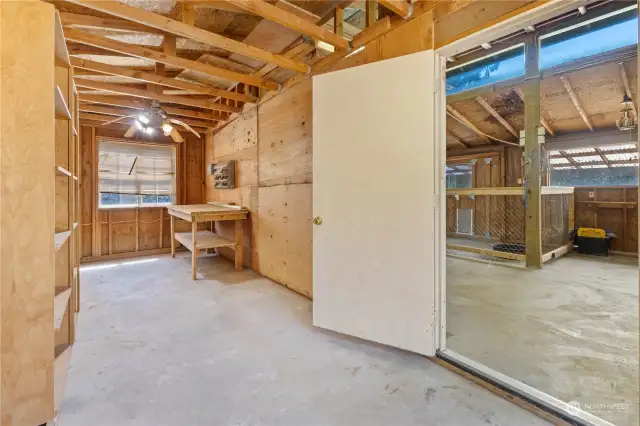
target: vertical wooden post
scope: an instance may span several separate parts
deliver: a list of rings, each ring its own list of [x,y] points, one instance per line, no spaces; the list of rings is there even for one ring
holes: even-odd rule
[[[175,244],[175,216],[171,215],[170,216],[170,228],[171,250],[172,258],[175,258],[175,253],[176,249]]]
[[[92,181],[91,194],[92,192],[92,256],[99,256],[101,251],[100,246],[100,228],[98,207],[100,202],[99,197],[99,174],[98,176],[99,162],[98,158],[99,152],[97,147],[96,134],[95,136],[96,130],[94,126],[90,127],[91,138],[90,142],[91,148],[91,158],[90,162]]]
[[[234,258],[235,262],[235,271],[243,271],[243,230],[244,220],[235,220],[235,254]]]
[[[160,207],[160,216],[159,243],[159,248],[163,248],[164,232],[164,208]]]
[[[135,245],[135,251],[138,252],[139,250],[139,236],[140,218],[139,220],[140,209],[138,206],[135,211],[136,211],[136,217],[135,240],[136,238]]]
[[[526,263],[527,267],[536,268],[542,268],[541,213],[541,151],[538,139],[538,128],[540,124],[540,81],[538,37],[533,33],[525,43],[525,82],[524,86],[525,120],[525,180],[526,190],[525,197],[526,201],[525,208],[525,231]]]
[[[198,253],[197,244],[197,233],[198,225],[197,221],[193,218],[192,225],[192,239],[193,243],[192,252],[192,279],[196,281],[196,262]]]
[[[108,245],[109,255],[113,254],[112,253],[112,223],[111,216],[112,218],[111,212],[113,211],[109,210],[108,213]]]
[[[342,7],[337,7],[334,11],[334,33],[342,37],[344,36],[344,8]]]
[[[378,19],[378,12],[379,10],[377,1],[369,0],[367,0],[366,5],[366,27],[369,27],[375,23]]]

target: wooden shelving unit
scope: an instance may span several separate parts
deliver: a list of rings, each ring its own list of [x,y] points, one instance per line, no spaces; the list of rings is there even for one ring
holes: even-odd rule
[[[78,101],[73,82],[73,74],[58,12],[51,3],[30,2],[3,2],[1,37],[19,42],[5,44],[0,51],[3,66],[0,72],[0,87],[2,103],[7,106],[0,117],[3,158],[8,158],[0,169],[0,206],[1,244],[19,246],[19,250],[0,249],[2,269],[0,292],[2,319],[2,336],[0,372],[2,387],[1,421],[3,426],[39,425],[53,421],[61,403],[74,341],[79,288],[79,238],[77,224],[79,216],[79,140]]]

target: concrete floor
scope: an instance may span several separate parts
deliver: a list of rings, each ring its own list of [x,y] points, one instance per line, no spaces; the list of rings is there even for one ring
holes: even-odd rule
[[[639,425],[638,404],[639,399],[638,350],[639,329],[638,282],[638,260],[628,258],[593,258],[573,254],[553,261],[540,270],[529,270],[482,263],[447,257],[447,346],[458,353],[567,402],[579,402],[584,409],[619,426],[635,426]]]
[[[165,256],[129,262],[86,265],[81,271],[82,287],[78,332],[59,420],[61,426],[266,425],[280,426],[339,425],[454,425],[458,426],[489,425],[545,425],[544,421],[420,356],[313,328],[310,301],[250,271],[235,273],[231,264],[215,257],[198,259],[198,281],[190,280],[190,257],[180,255],[175,259]]]

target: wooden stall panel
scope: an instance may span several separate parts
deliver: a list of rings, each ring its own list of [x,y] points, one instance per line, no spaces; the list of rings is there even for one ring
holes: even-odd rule
[[[258,226],[258,248],[260,273],[308,297],[312,297],[312,184],[301,184],[299,185],[283,185],[259,188]]]
[[[311,78],[293,87],[286,92],[270,100],[259,107],[258,131],[259,135],[259,180],[260,186],[297,183],[310,183],[312,179],[312,112],[311,95],[312,89]]]

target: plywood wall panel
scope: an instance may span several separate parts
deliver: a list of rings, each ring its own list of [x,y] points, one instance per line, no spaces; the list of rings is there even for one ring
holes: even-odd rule
[[[164,208],[145,208],[139,209],[138,218],[138,250],[150,250],[160,248],[160,234],[161,218]]]
[[[242,114],[238,119],[236,119],[214,136],[215,142],[213,146],[213,158],[222,157],[244,149],[257,146],[257,109],[254,108]]]
[[[258,242],[259,264],[261,274],[278,282],[308,297],[312,297],[312,195],[312,184],[301,184],[299,185],[281,185],[269,187],[261,187],[258,191],[259,204],[258,211],[259,224],[258,231]]]
[[[92,239],[93,205],[94,200],[97,196],[94,192],[93,168],[92,147],[93,138],[92,137],[92,128],[88,126],[81,126],[79,130],[80,142],[80,151],[83,155],[81,157],[79,180],[80,196],[80,214],[81,248],[81,257],[88,257],[92,255]]]

